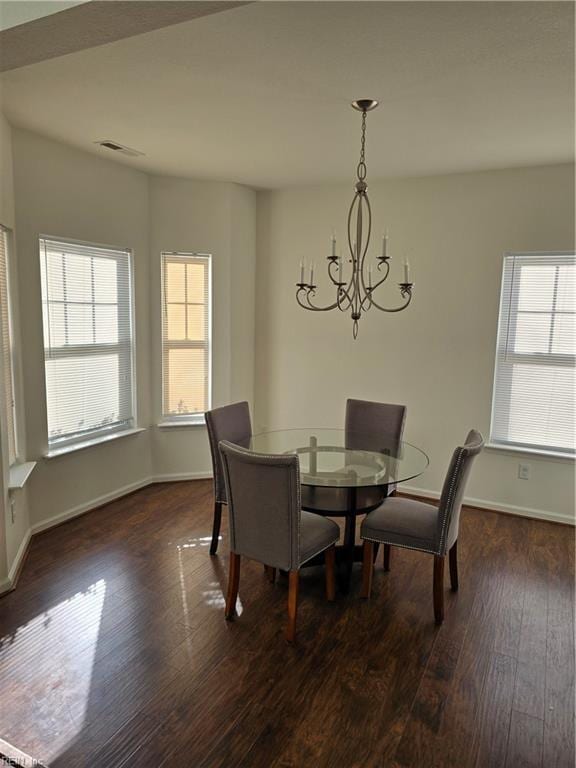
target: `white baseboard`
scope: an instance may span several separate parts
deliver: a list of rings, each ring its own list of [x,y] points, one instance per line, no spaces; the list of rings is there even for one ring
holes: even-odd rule
[[[8,573],[7,577],[0,581],[0,595],[4,593],[12,590],[21,563],[26,553],[31,536],[31,529],[28,529],[21,542]]]
[[[31,537],[31,530],[28,529],[19,547],[11,567],[10,568],[8,574],[8,581],[13,584],[19,568],[21,561],[25,554]]]
[[[560,514],[550,511],[506,504],[469,497],[465,497],[464,504],[483,509],[546,521],[556,522],[574,526],[576,523],[576,518],[573,516]],[[418,496],[439,499],[441,494],[438,492],[415,487],[400,485],[398,491]]]
[[[207,479],[212,479],[212,472],[207,471],[203,472],[181,473],[156,475],[149,478],[150,483],[172,482],[181,481]]]

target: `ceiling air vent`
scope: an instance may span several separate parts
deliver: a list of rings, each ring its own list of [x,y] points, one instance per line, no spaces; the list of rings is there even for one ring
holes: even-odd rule
[[[109,139],[103,139],[95,142],[95,144],[118,153],[131,157],[136,157],[145,155],[144,153],[139,151],[120,144],[119,143]]]

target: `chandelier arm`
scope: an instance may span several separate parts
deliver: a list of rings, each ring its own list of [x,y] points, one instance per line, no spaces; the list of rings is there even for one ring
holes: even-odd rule
[[[374,293],[387,279],[389,275],[390,269],[390,264],[386,262],[386,267],[387,267],[385,275],[370,288],[372,289],[366,291],[366,296],[362,304],[362,308],[364,311],[364,303],[367,299],[369,302],[366,308],[367,309],[374,305],[380,308],[373,298]]]
[[[362,312],[367,311],[371,307],[373,303],[370,291],[367,291],[361,302],[360,307],[360,308]]]
[[[412,297],[411,286],[410,288],[403,290],[402,294],[408,297],[405,303],[395,308],[387,308],[383,307],[377,303],[373,298],[372,300],[372,304],[382,311],[389,313],[393,313],[398,312],[403,310],[410,304]]]
[[[387,269],[385,275],[372,286],[372,293],[381,285],[386,281],[389,275],[390,269],[390,265],[387,261],[386,265]]]
[[[306,303],[304,303],[301,297],[301,294],[307,289],[303,287],[299,287],[296,293],[296,298],[298,305],[304,309],[308,309],[309,308]]]
[[[348,244],[351,257],[352,269],[352,273],[348,289],[348,293],[349,303],[346,309],[351,308],[353,317],[358,314],[359,294],[359,284],[358,277],[359,261],[358,257],[359,247],[359,242],[352,242],[352,217],[355,207],[360,206],[360,193],[356,191],[349,210],[347,224]]]
[[[314,289],[311,287],[307,287],[306,289],[300,289],[297,293],[297,299],[299,304],[305,309],[312,311],[329,311],[337,307],[337,301],[331,304],[324,307],[319,307],[314,305],[311,300],[311,295],[314,295]],[[305,298],[307,303],[302,303],[298,295],[301,290],[306,290]]]
[[[328,273],[330,278],[332,282],[337,288],[336,302],[336,306],[342,311],[344,311],[350,307],[351,299],[348,291],[350,287],[349,284],[345,289],[344,286],[345,284],[338,282],[340,281],[335,280],[332,274],[332,265],[335,265],[336,261],[330,260],[328,267]],[[346,296],[349,303],[345,306],[342,305],[341,297]]]
[[[357,202],[359,196],[358,192],[356,192],[353,199],[349,209],[348,217],[347,222],[347,230],[348,244],[349,250],[352,255],[352,260],[353,266],[355,257],[352,239],[351,234],[351,220],[354,208]]]
[[[336,265],[336,261],[335,261],[331,259],[329,264],[328,267],[328,271],[329,277],[331,281],[335,286],[339,286],[340,285],[339,281],[335,279],[332,273],[332,267]]]
[[[351,306],[352,302],[351,298],[347,290],[341,287],[337,293],[337,305],[339,310],[343,312],[348,310]],[[342,304],[342,298],[346,296],[347,304],[345,305]]]
[[[365,201],[367,210],[367,226],[368,228],[365,246],[362,253],[359,272],[359,277],[362,287],[363,297],[360,303],[360,310],[363,311],[370,308],[372,302],[371,297],[371,290],[368,290],[365,283],[364,274],[364,266],[367,253],[369,246],[371,235],[371,222],[372,218],[371,213],[371,208],[367,193],[365,191],[361,198]],[[362,222],[360,221],[360,231]]]

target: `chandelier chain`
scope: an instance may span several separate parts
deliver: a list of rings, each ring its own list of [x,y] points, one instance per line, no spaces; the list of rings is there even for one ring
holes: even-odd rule
[[[361,140],[361,144],[360,159],[357,168],[357,176],[360,181],[365,181],[367,171],[365,161],[366,128],[366,117],[367,113],[363,110],[362,115]]]
[[[361,145],[360,162],[365,164],[365,153],[366,131],[366,112],[363,112],[362,115],[361,141]]]

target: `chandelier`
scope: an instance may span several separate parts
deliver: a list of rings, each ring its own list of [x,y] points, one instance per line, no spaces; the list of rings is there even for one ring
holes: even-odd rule
[[[406,308],[411,301],[413,284],[410,280],[408,261],[404,262],[404,280],[398,284],[404,303],[397,307],[387,308],[378,303],[374,297],[375,291],[387,280],[390,270],[390,256],[388,252],[388,237],[385,233],[382,238],[382,249],[375,261],[376,270],[374,274],[371,265],[365,266],[372,228],[371,209],[367,193],[365,150],[367,113],[378,106],[378,101],[364,99],[352,102],[351,106],[362,113],[360,158],[357,168],[357,178],[354,197],[349,210],[347,222],[348,248],[350,255],[349,263],[351,267],[344,270],[342,257],[336,254],[336,238],[333,232],[331,254],[327,257],[328,265],[327,269],[329,278],[335,291],[335,300],[326,306],[316,306],[313,300],[316,294],[316,285],[314,281],[314,263],[310,267],[310,275],[308,283],[304,279],[305,267],[304,261],[300,263],[300,279],[297,285],[296,298],[298,303],[302,308],[313,311],[328,311],[336,309],[346,313],[349,309],[353,325],[353,337],[357,338],[359,321],[363,313],[367,312],[373,306],[384,312],[398,312]]]

